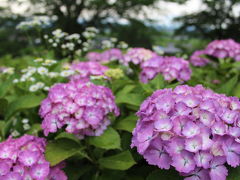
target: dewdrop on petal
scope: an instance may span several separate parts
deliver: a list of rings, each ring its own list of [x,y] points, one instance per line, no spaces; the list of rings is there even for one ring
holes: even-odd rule
[[[138,151],[150,165],[155,165],[162,169],[169,169],[172,165],[181,175],[186,176],[185,180],[193,180],[197,179],[202,180],[225,180],[228,173],[226,165],[237,168],[240,164],[240,102],[238,98],[234,97],[228,97],[223,94],[218,94],[200,85],[193,87],[185,85],[181,85],[173,89],[167,89],[157,90],[143,102],[137,114],[139,118],[136,127],[133,132],[132,142],[131,147],[136,147]]]
[[[75,134],[81,137],[88,136],[97,136],[103,133],[103,132],[110,123],[109,114],[115,114],[117,117],[119,114],[119,110],[115,103],[115,98],[112,93],[110,89],[106,87],[93,84],[86,79],[81,80],[75,80],[68,83],[62,83],[54,85],[49,91],[48,97],[42,101],[39,113],[43,120],[42,125],[43,131],[46,136],[50,133],[55,133],[60,129],[64,128],[66,132]]]

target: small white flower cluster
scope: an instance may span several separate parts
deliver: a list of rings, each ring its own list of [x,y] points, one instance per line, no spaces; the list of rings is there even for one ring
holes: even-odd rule
[[[25,21],[20,22],[17,26],[16,28],[22,30],[27,30],[33,28],[41,27],[42,28],[49,26],[52,22],[56,20],[56,18],[55,17],[41,16],[35,16],[30,19]]]
[[[50,47],[57,48],[61,48],[63,51],[68,52],[66,51],[73,52],[76,50],[76,49],[82,42],[80,34],[74,33],[69,35],[68,33],[64,32],[60,29],[57,29],[53,31],[51,35],[44,35],[44,39],[52,46]]]
[[[34,60],[33,60],[36,64],[37,62],[36,66],[29,66],[26,68],[21,70],[21,74],[22,73],[20,77],[13,80],[13,83],[22,85],[24,88],[31,92],[35,92],[41,90],[48,91],[51,84],[51,83],[48,82],[50,81],[54,78],[60,77],[58,76],[66,77],[65,74],[67,73],[64,73],[64,76],[61,73],[57,72],[53,72],[49,69],[52,65],[57,64],[57,61],[55,60],[47,59],[45,60],[41,58],[39,58]]]
[[[29,119],[25,118],[24,117],[21,121],[21,122],[23,126],[22,126],[24,131],[26,131],[30,130],[31,126],[29,123]],[[11,135],[13,137],[17,137],[21,135],[19,131],[15,128],[11,128],[13,129],[10,129]],[[20,115],[18,113],[18,115],[14,117],[12,118],[13,126],[16,126],[19,118],[18,116]]]
[[[101,48],[104,49],[109,49],[117,47],[118,48],[122,49],[126,49],[128,48],[128,44],[126,42],[122,41],[118,42],[118,39],[113,37],[112,38],[103,40],[101,42]]]

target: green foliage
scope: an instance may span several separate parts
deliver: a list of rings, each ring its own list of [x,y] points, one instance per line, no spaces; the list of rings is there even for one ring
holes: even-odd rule
[[[124,170],[128,169],[136,163],[132,157],[131,153],[129,151],[125,151],[123,152],[112,156],[106,157],[99,159],[99,165],[105,168],[119,170]]]
[[[74,155],[78,152],[82,150],[82,147],[77,143],[76,142],[69,139],[63,138],[64,139],[59,139],[48,143],[46,149],[46,154],[45,154],[47,161],[48,161],[52,164],[50,165],[53,166]]]
[[[110,127],[108,129],[104,131],[104,133],[100,136],[93,137],[89,137],[88,140],[89,144],[94,145],[96,147],[102,148],[107,150],[112,149],[120,149],[121,147],[120,141],[120,137],[117,131]]]

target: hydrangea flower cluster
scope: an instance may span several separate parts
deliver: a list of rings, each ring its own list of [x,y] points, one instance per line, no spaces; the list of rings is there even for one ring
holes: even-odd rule
[[[71,69],[78,73],[72,76],[71,77],[72,80],[80,79],[85,78],[90,78],[90,76],[99,76],[104,75],[105,71],[108,70],[108,67],[104,66],[97,62],[79,62],[77,63],[73,63],[71,67]]]
[[[117,116],[119,115],[119,110],[114,102],[115,98],[109,88],[102,86],[96,85],[92,83],[85,79],[86,80],[79,80],[71,81],[68,83],[60,83],[55,85],[49,90],[49,94],[47,98],[43,100],[40,108],[40,116],[43,118],[42,127],[46,136],[51,132],[52,133],[58,131],[56,130],[65,127],[66,132],[76,134],[79,138],[83,138],[84,135],[93,136],[97,136],[101,135],[106,128],[110,123],[109,116],[111,112]]]
[[[209,60],[206,58],[202,57],[202,55],[205,55],[205,51],[203,50],[197,50],[199,51],[195,51],[190,58],[190,62],[194,65],[192,66],[204,66],[209,63]]]
[[[152,58],[157,56],[157,54],[150,50],[143,48],[132,48],[128,50],[126,54],[125,54],[121,60],[122,64],[127,65],[131,62],[136,65],[141,64],[146,61],[151,59]]]
[[[161,74],[163,75],[165,80],[170,81],[176,79],[181,82],[189,80],[191,76],[191,70],[189,66],[189,62],[181,58],[173,57],[166,57],[156,56],[147,61],[143,62],[141,66],[142,71],[141,71],[140,75],[140,79],[143,83],[147,83],[150,80],[154,78],[157,74]]]
[[[235,97],[228,97],[222,94],[218,94],[200,85],[193,87],[185,85],[180,85],[174,89],[169,89],[157,90],[147,99],[143,102],[137,114],[139,118],[137,125],[133,132],[132,147],[136,146],[139,153],[144,156],[148,163],[152,165],[156,165],[162,169],[169,169],[171,165],[184,176],[188,176],[185,180],[201,179],[202,180],[225,180],[228,172],[225,166],[227,164],[233,167],[240,166],[240,101]]]
[[[209,62],[210,61],[205,58],[201,57],[201,55],[208,55],[217,58],[232,58],[237,61],[240,61],[240,44],[231,39],[226,39],[228,40],[215,40],[208,44],[208,46],[203,50],[198,51],[194,52],[190,59],[191,63],[195,66],[204,66],[209,63]]]
[[[101,53],[95,52],[89,52],[86,56],[89,61],[95,61],[103,63],[107,63],[111,61],[117,60],[121,60],[123,56],[121,50],[117,48],[114,48],[107,50]]]
[[[4,142],[0,143],[0,179],[8,180],[12,180],[33,179],[38,180],[51,179],[66,180],[67,176],[65,174],[61,169],[62,165],[60,164],[54,167],[50,167],[50,163],[45,159],[44,155],[46,144],[45,139],[29,135],[25,135],[21,137],[16,139],[10,138]]]
[[[240,61],[240,44],[231,39],[226,39],[228,40],[216,40],[212,42],[209,44],[208,45],[205,50],[205,53],[208,55],[219,58],[227,58],[229,57],[235,59],[236,61]]]

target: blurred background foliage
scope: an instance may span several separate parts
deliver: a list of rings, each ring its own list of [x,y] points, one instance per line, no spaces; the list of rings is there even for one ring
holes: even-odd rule
[[[238,34],[240,30],[239,21],[240,17],[236,10],[239,6],[240,1],[236,0],[202,0],[203,8],[197,12],[182,16],[174,19],[175,23],[179,23],[177,27],[167,28],[158,23],[154,22],[151,18],[151,9],[156,11],[160,14],[164,7],[159,8],[157,4],[160,0],[73,0],[5,0],[4,6],[0,7],[0,57],[7,55],[13,57],[31,54],[33,48],[32,44],[37,45],[37,42],[28,43],[26,33],[16,29],[16,25],[22,21],[28,19],[33,16],[43,16],[55,17],[57,20],[44,30],[48,32],[54,29],[59,28],[68,33],[77,33],[81,34],[87,27],[92,26],[98,28],[103,36],[114,37],[126,42],[133,47],[144,47],[152,49],[153,45],[161,46],[168,50],[178,48],[183,52],[189,55],[196,49],[200,49],[206,45],[211,39],[228,38],[232,38],[239,42]],[[24,13],[16,13],[12,10],[11,6],[21,7],[24,3],[26,6]],[[167,2],[173,2],[181,4],[188,2],[187,0],[164,0]],[[33,32],[29,32],[31,37],[42,38],[40,33],[40,35]],[[138,18],[140,16],[145,18]],[[42,48],[37,46],[40,50]]]

